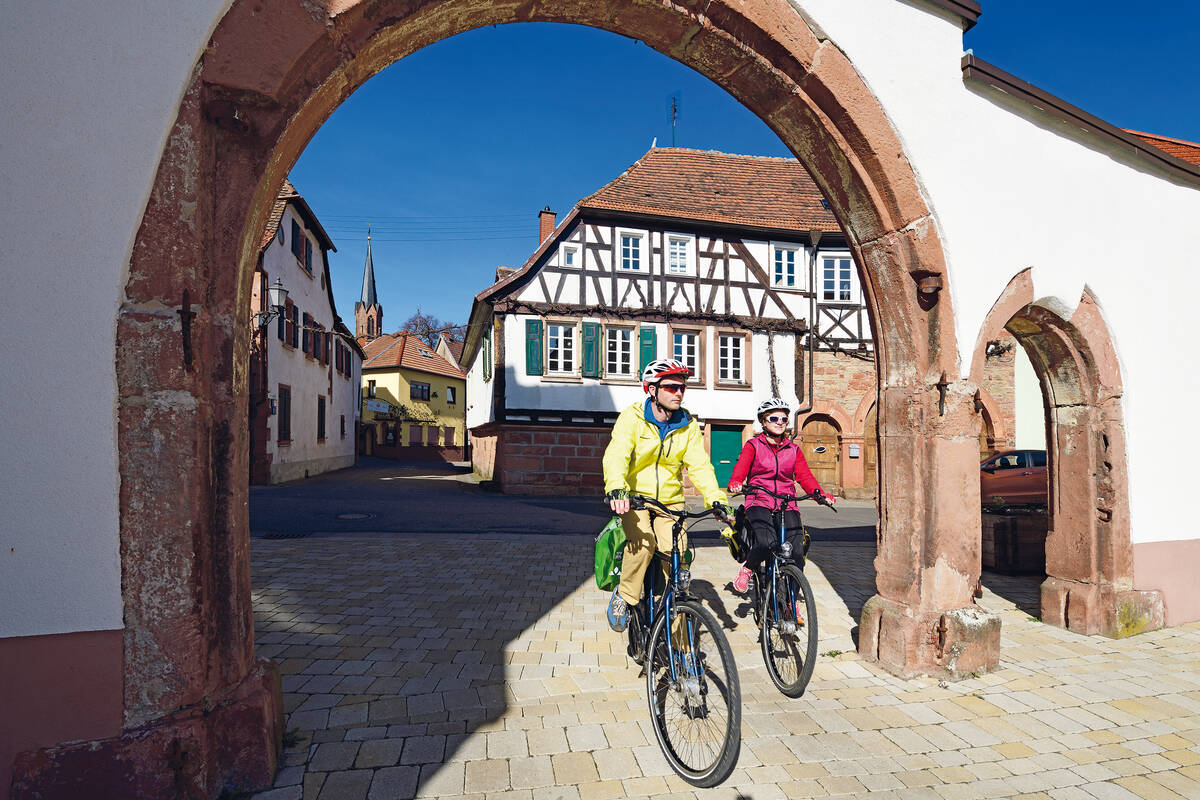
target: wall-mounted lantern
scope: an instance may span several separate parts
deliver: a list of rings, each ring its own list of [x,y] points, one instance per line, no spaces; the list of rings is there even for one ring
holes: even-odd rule
[[[253,327],[260,331],[265,328],[282,313],[288,297],[288,292],[284,287],[280,277],[277,277],[275,281],[267,290],[268,311],[256,313],[253,318],[252,323]]]

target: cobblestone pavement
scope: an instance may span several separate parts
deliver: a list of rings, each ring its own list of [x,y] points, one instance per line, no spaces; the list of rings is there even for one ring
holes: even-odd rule
[[[1036,622],[1037,581],[985,573],[983,606],[1003,616],[1001,665],[996,671],[956,683],[897,679],[858,658],[851,634],[864,601],[873,593],[873,544],[815,542],[807,569],[819,606],[821,657],[806,695],[792,701],[778,693],[765,675],[749,610],[727,585],[737,567],[714,542],[700,542],[693,585],[728,630],[741,676],[744,716],[739,764],[723,787],[697,791],[669,771],[654,741],[638,670],[624,655],[624,640],[603,623],[604,596],[591,579],[591,538],[577,535],[426,535],[254,540],[252,558],[258,653],[281,663],[288,729],[284,762],[273,789],[255,796],[258,800],[441,797],[595,800],[626,797],[785,798],[844,796],[875,798],[1200,798],[1200,625],[1194,624],[1117,641],[1068,633]]]

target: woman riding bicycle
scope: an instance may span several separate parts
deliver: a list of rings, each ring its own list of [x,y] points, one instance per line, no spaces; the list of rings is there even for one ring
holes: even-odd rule
[[[805,494],[817,491],[826,503],[832,504],[836,498],[822,490],[809,468],[799,447],[787,436],[790,408],[785,401],[777,397],[771,397],[759,405],[756,414],[763,431],[746,442],[734,467],[728,488],[732,494],[749,487],[765,488],[780,494],[791,494],[794,490],[794,482],[799,482]],[[744,504],[748,556],[732,584],[738,593],[748,592],[750,575],[759,568],[771,546],[777,542],[778,534],[772,527],[771,514],[778,501],[763,493],[749,492]],[[800,515],[793,502],[783,510],[787,541],[801,534]]]

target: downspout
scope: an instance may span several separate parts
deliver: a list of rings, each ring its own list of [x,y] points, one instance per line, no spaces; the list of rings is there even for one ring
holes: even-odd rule
[[[822,235],[822,231],[817,229],[810,229],[809,234],[811,253],[809,261],[809,285],[810,289],[809,302],[808,335],[807,343],[808,347],[807,391],[805,395],[805,403],[794,412],[792,428],[795,436],[799,434],[798,424],[800,415],[810,412],[813,408],[814,402],[815,381],[814,376],[815,354],[815,331],[814,327],[816,315],[816,294],[815,273],[817,258],[817,247]]]

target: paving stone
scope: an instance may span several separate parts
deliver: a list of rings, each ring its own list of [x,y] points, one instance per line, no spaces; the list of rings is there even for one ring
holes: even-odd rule
[[[391,767],[375,770],[373,778],[367,796],[369,800],[408,800],[415,797],[419,778],[420,768],[415,766]]]
[[[373,770],[351,770],[351,771],[330,772],[318,795],[318,800],[365,800],[373,778]]]
[[[504,790],[510,788],[508,762],[502,759],[466,762],[464,791],[469,793],[474,792],[488,792]]]
[[[313,771],[327,772],[350,769],[353,764],[360,745],[356,742],[330,742],[317,745],[315,753],[309,764],[309,769]]]

